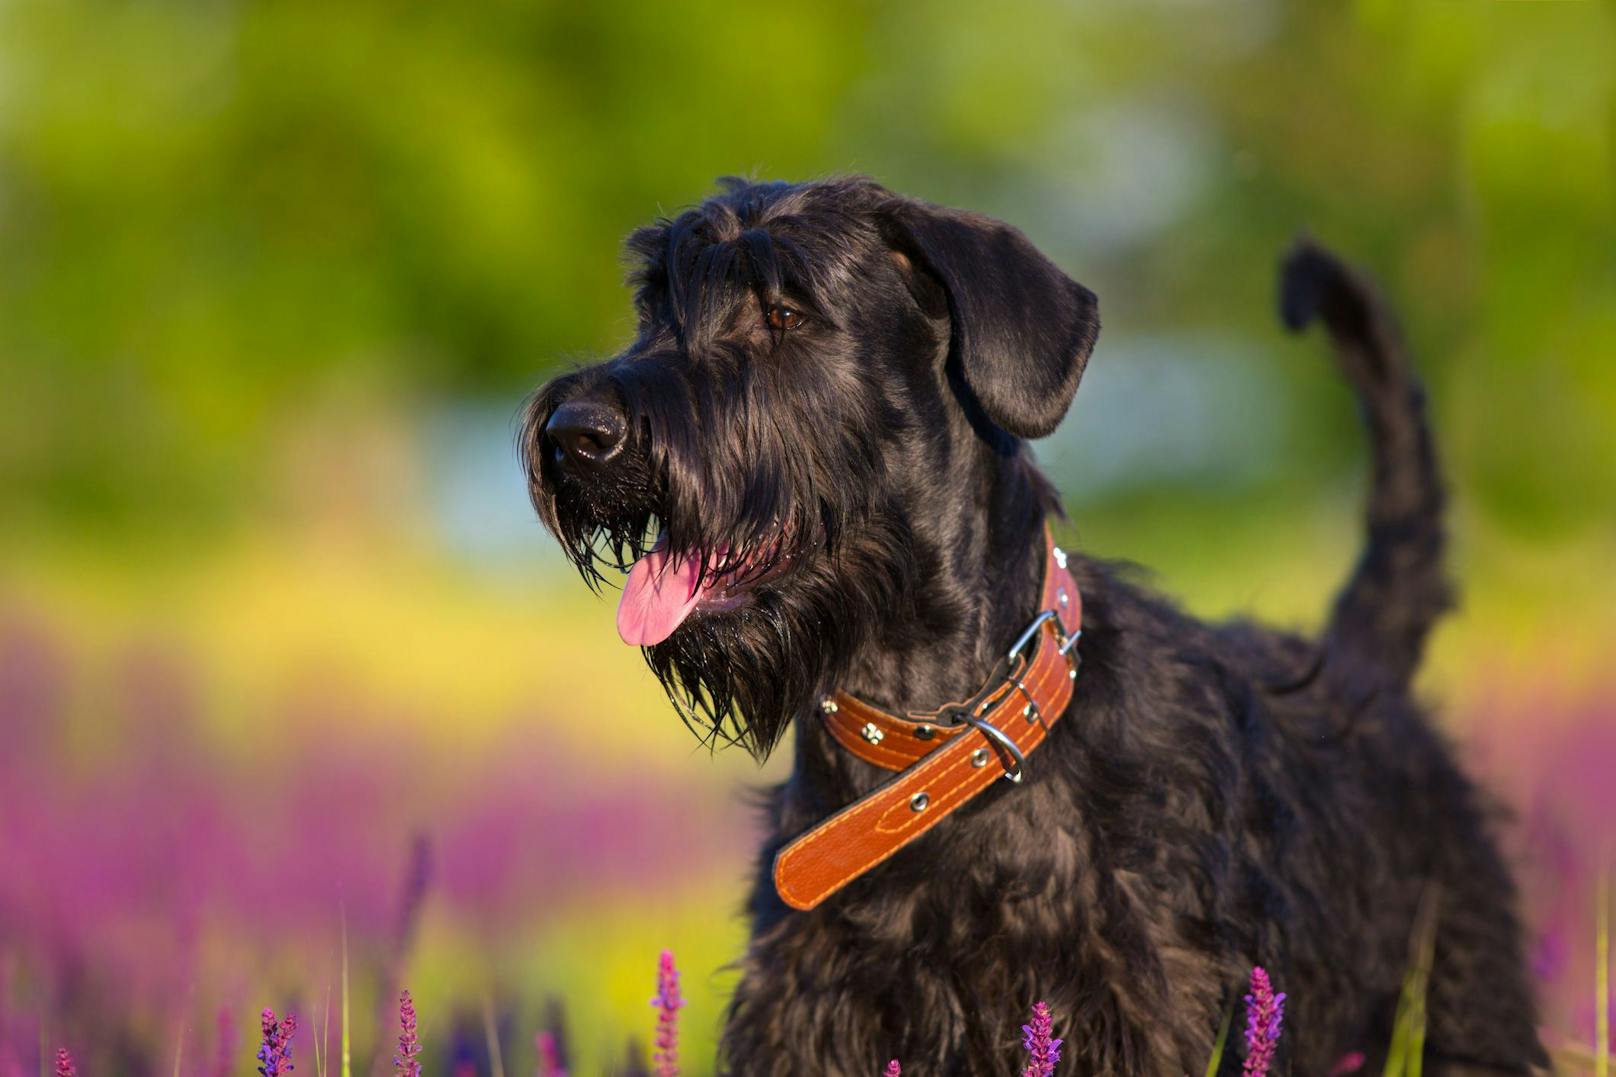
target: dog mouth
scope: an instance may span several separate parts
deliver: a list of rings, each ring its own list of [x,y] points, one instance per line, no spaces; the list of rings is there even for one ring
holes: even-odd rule
[[[631,646],[650,647],[666,641],[692,614],[730,611],[743,605],[752,586],[771,573],[777,562],[774,551],[768,556],[732,558],[722,549],[705,556],[697,552],[675,553],[670,550],[666,532],[660,533],[653,547],[631,565],[624,584],[617,612],[617,627],[622,640]]]

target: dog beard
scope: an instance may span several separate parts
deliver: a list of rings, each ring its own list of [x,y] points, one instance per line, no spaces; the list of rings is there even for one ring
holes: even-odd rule
[[[704,587],[725,579],[744,589],[733,608],[694,610],[662,639],[639,649],[683,722],[709,747],[740,745],[761,762],[770,755],[792,718],[808,711],[845,666],[844,657],[855,646],[854,625],[872,623],[873,611],[883,600],[867,586],[852,588],[842,570],[848,551],[823,538],[806,548],[777,537],[765,550],[748,552],[745,547],[722,547],[736,551],[726,557],[689,555],[689,559],[709,566]],[[655,516],[647,527],[636,519],[628,530],[598,529],[587,560],[577,563],[587,578],[603,579],[602,550],[614,550],[612,568],[625,568],[624,556],[656,557],[656,546],[647,551],[645,536],[658,526]],[[873,588],[890,597],[896,588]]]
[[[867,640],[867,634],[885,622],[912,597],[916,573],[905,528],[895,520],[864,519],[859,526],[791,558],[793,563],[778,576],[758,584],[741,608],[688,621],[663,643],[641,649],[650,667],[685,722],[709,744],[741,744],[760,762],[769,756],[793,718],[811,713],[825,693],[844,676],[851,657]]]
[[[842,462],[832,467],[815,452],[791,449],[780,439],[753,436],[746,446],[698,446],[674,433],[699,427],[692,417],[698,395],[669,368],[643,359],[635,364],[634,381],[613,379],[630,418],[631,444],[609,478],[580,483],[555,473],[547,459],[543,431],[550,414],[579,387],[563,383],[549,385],[529,402],[520,437],[533,505],[584,579],[596,592],[619,572],[631,573],[627,586],[638,593],[678,576],[673,585],[695,592],[721,585],[739,593],[733,608],[660,609],[661,628],[641,651],[683,721],[708,746],[739,744],[761,761],[771,753],[792,718],[806,712],[840,675],[867,628],[885,620],[910,574],[904,528],[879,521],[866,505],[834,500],[832,491],[870,488],[869,462],[873,447],[843,433]],[[651,557],[662,578],[654,584],[634,577],[634,566]],[[760,404],[733,400],[729,414],[745,415]],[[630,643],[639,642],[620,616],[620,631]]]
[[[767,758],[789,723],[790,717],[809,702],[815,686],[802,667],[790,661],[792,636],[782,602],[772,594],[756,594],[746,609],[727,614],[700,618],[681,627],[670,639],[641,651],[683,722],[705,743],[714,746],[740,744],[760,762]]]

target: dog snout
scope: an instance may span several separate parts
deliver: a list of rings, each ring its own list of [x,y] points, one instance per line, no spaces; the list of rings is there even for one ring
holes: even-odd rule
[[[625,440],[626,420],[619,410],[602,402],[586,399],[570,401],[559,406],[546,423],[545,432],[558,465],[577,470],[598,469],[608,464],[620,454]]]

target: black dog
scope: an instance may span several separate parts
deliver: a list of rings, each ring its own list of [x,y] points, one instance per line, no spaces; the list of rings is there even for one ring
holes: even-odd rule
[[[738,1074],[874,1074],[892,1056],[922,1075],[1012,1073],[1021,1024],[1034,1000],[1048,1000],[1064,1043],[1063,1074],[1200,1074],[1222,1021],[1257,963],[1290,995],[1279,1068],[1313,1076],[1355,1050],[1379,1073],[1421,909],[1436,910],[1425,1047],[1427,1073],[1525,1073],[1544,1063],[1508,875],[1486,833],[1482,802],[1409,695],[1428,630],[1451,601],[1442,570],[1443,496],[1417,385],[1386,315],[1367,288],[1328,254],[1304,244],[1286,262],[1281,306],[1292,328],[1323,319],[1367,419],[1375,456],[1365,552],[1318,641],[1244,624],[1202,625],[1109,566],[1074,556],[1069,564],[1085,604],[1074,698],[1018,786],[1003,780],[810,912],[786,907],[769,872],[777,849],[889,779],[829,736],[819,703],[838,689],[900,715],[972,696],[1038,608],[1046,522],[1061,509],[1022,440],[1049,434],[1066,412],[1098,332],[1096,300],[1005,224],[899,197],[862,178],[803,184],[729,182],[706,204],[632,236],[639,334],[622,356],[550,381],[533,398],[520,435],[534,505],[589,581],[629,564],[618,627],[645,655],[684,719],[714,741],[739,742],[761,758],[795,719],[795,770],[768,802],[771,833],[750,905],[754,931],[723,1038],[723,1067]]]

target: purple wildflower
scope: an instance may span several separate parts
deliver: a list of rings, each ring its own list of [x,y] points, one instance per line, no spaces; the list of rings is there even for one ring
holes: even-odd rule
[[[679,994],[678,974],[671,951],[665,950],[660,954],[658,976],[658,991],[651,1004],[658,1009],[657,1027],[653,1060],[656,1077],[677,1077],[679,1072],[677,1064],[677,1037],[678,1009],[686,1003]]]
[[[1243,1071],[1246,1077],[1266,1077],[1272,1064],[1282,1025],[1285,995],[1274,991],[1267,972],[1259,966],[1252,969],[1250,976],[1251,993],[1245,996],[1247,1011],[1247,1026],[1245,1032],[1246,1054]]]
[[[567,1077],[566,1072],[561,1063],[559,1045],[555,1033],[551,1031],[542,1031],[534,1038],[538,1061],[537,1077]]]
[[[1034,1004],[1032,1022],[1022,1026],[1024,1047],[1029,1054],[1029,1064],[1023,1072],[1023,1077],[1052,1077],[1060,1058],[1061,1039],[1052,1038],[1053,1024],[1051,1013],[1046,1003],[1040,1001]]]
[[[62,1048],[57,1051],[55,1058],[55,1077],[77,1077],[77,1071],[71,1055],[67,1049]]]
[[[297,1025],[295,1017],[289,1013],[277,1023],[273,1010],[266,1008],[261,1014],[262,1044],[258,1053],[259,1073],[264,1077],[281,1077],[294,1069],[292,1062],[292,1041]]]
[[[400,1033],[398,1038],[399,1054],[393,1061],[395,1071],[405,1077],[421,1077],[421,1068],[418,1060],[422,1049],[417,1033],[417,1018],[411,995],[407,989],[401,992],[399,1000],[399,1017]]]
[[[893,1059],[888,1064],[884,1072],[883,1077],[900,1077],[901,1073],[901,1068],[899,1060]]]

